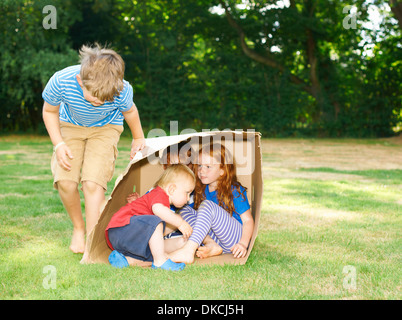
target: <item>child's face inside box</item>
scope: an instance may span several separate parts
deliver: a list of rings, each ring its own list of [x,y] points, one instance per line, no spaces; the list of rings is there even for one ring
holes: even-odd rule
[[[164,170],[171,165],[176,164],[184,164],[188,166],[191,170],[193,169],[193,165],[190,160],[191,160],[191,151],[189,150],[185,151],[181,151],[178,147],[170,149],[170,148],[165,150],[162,157],[162,162]]]
[[[195,185],[194,180],[191,179],[187,177],[182,177],[174,183],[174,187],[172,189],[171,197],[172,203],[176,208],[180,208],[187,204],[190,199],[190,196],[195,187]]]
[[[199,162],[197,175],[203,184],[208,184],[208,185],[212,184],[216,185],[219,178],[224,174],[224,170],[222,169],[220,164],[212,157],[209,155],[205,153],[201,153],[199,157]]]

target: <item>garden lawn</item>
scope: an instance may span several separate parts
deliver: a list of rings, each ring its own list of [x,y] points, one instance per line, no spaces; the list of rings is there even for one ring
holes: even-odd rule
[[[176,273],[137,267],[116,270],[109,265],[81,265],[81,254],[74,254],[68,249],[72,230],[72,225],[52,184],[50,165],[52,146],[48,138],[25,136],[0,136],[0,280],[1,284],[0,299],[401,299],[402,209],[402,139],[368,140],[333,140],[277,139],[263,140],[263,168],[264,186],[263,203],[258,237],[247,264],[243,266],[205,266],[187,265],[183,272]],[[120,151],[113,180],[109,185],[108,195],[112,189],[116,178],[128,164],[130,140],[123,137],[119,144]]]

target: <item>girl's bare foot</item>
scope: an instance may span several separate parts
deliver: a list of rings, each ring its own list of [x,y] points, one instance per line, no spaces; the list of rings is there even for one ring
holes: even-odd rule
[[[223,250],[223,248],[216,243],[208,234],[203,241],[204,245],[199,247],[196,253],[197,257],[201,258],[202,259],[222,254]]]
[[[169,258],[174,262],[182,262],[186,264],[192,264],[194,261],[194,254],[198,247],[198,244],[190,240],[185,243],[185,244],[182,248],[172,252],[168,254]]]
[[[196,252],[196,256],[202,259],[204,259],[209,257],[216,256],[222,254],[223,250],[222,247],[221,247],[215,243],[213,244],[207,244],[203,246],[200,246]]]
[[[69,249],[74,253],[84,253],[85,249],[85,230],[75,229],[74,228],[72,237],[71,242]]]

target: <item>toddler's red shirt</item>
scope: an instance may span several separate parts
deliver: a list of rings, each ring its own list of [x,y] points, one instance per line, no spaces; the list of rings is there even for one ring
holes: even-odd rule
[[[105,231],[105,234],[108,245],[113,249],[108,236],[108,230],[111,228],[121,227],[129,224],[132,216],[139,215],[153,215],[152,208],[153,204],[160,203],[169,208],[170,204],[169,197],[163,189],[158,186],[152,190],[141,197],[132,202],[127,204],[119,209],[112,217]]]

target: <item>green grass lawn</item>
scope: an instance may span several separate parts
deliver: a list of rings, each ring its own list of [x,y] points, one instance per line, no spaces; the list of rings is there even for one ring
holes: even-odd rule
[[[70,252],[69,247],[72,225],[52,185],[50,162],[52,147],[48,137],[0,137],[0,278],[1,284],[0,299],[401,299],[402,161],[402,145],[382,140],[263,140],[263,169],[264,183],[263,206],[258,237],[247,264],[243,266],[187,266],[183,272],[173,273],[135,267],[117,270],[108,265],[83,265],[79,263],[81,256]],[[109,185],[109,194],[116,178],[127,165],[130,140],[122,137],[114,179]],[[55,273],[48,273],[46,268],[49,264]],[[378,163],[373,162],[378,155]],[[48,288],[53,283],[56,287]]]

